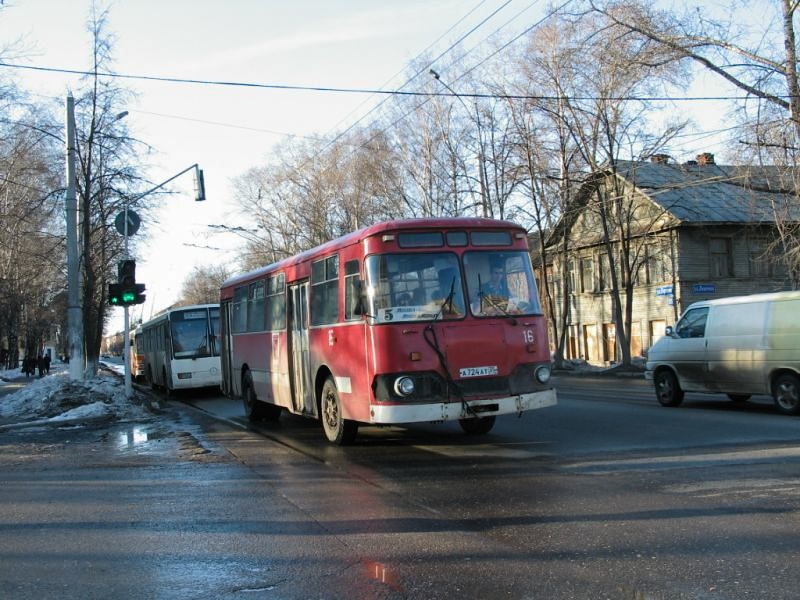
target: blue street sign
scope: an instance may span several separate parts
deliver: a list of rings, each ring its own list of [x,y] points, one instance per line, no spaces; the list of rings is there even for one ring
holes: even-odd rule
[[[693,294],[707,294],[716,292],[716,284],[693,284]]]

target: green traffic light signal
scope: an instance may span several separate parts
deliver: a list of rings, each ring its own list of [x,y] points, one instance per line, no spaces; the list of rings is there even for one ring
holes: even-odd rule
[[[108,301],[110,305],[115,306],[121,306],[123,302],[123,297],[121,287],[119,284],[110,283],[108,287]]]
[[[122,291],[122,305],[128,305],[133,304],[135,299],[135,291],[128,289]]]

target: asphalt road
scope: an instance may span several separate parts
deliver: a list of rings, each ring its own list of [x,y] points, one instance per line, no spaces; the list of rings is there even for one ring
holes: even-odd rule
[[[354,446],[341,448],[327,444],[317,422],[284,415],[278,424],[248,425],[238,402],[209,393],[186,395],[170,402],[168,411],[147,423],[117,424],[109,428],[14,432],[0,437],[0,598],[198,598],[623,599],[627,600],[795,598],[800,541],[800,419],[778,415],[766,398],[739,406],[720,397],[689,396],[679,409],[662,408],[644,381],[573,377],[559,379],[559,406],[501,420],[487,437],[467,438],[455,424],[384,428],[362,427]]]

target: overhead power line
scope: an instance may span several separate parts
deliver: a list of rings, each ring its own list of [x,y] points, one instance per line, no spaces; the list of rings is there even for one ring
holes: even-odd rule
[[[0,67],[109,78],[200,85],[230,87],[242,87],[275,90],[357,94],[366,94],[427,97],[451,97],[456,95],[448,92],[401,90],[389,90],[362,88],[345,88],[229,81],[193,79],[104,72],[98,72],[27,65],[0,62]],[[571,96],[571,100],[643,101],[711,101],[744,100],[750,97],[746,95],[736,96]],[[459,97],[482,99],[531,100],[564,100],[561,96],[515,94],[504,94],[473,92],[466,91],[457,93]],[[788,100],[789,96],[777,96]]]

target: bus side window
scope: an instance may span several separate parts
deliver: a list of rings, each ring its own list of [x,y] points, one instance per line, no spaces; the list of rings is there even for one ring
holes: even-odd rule
[[[345,263],[345,320],[352,320],[356,319],[365,312],[363,296],[363,281],[359,279],[359,260],[352,260]]]

